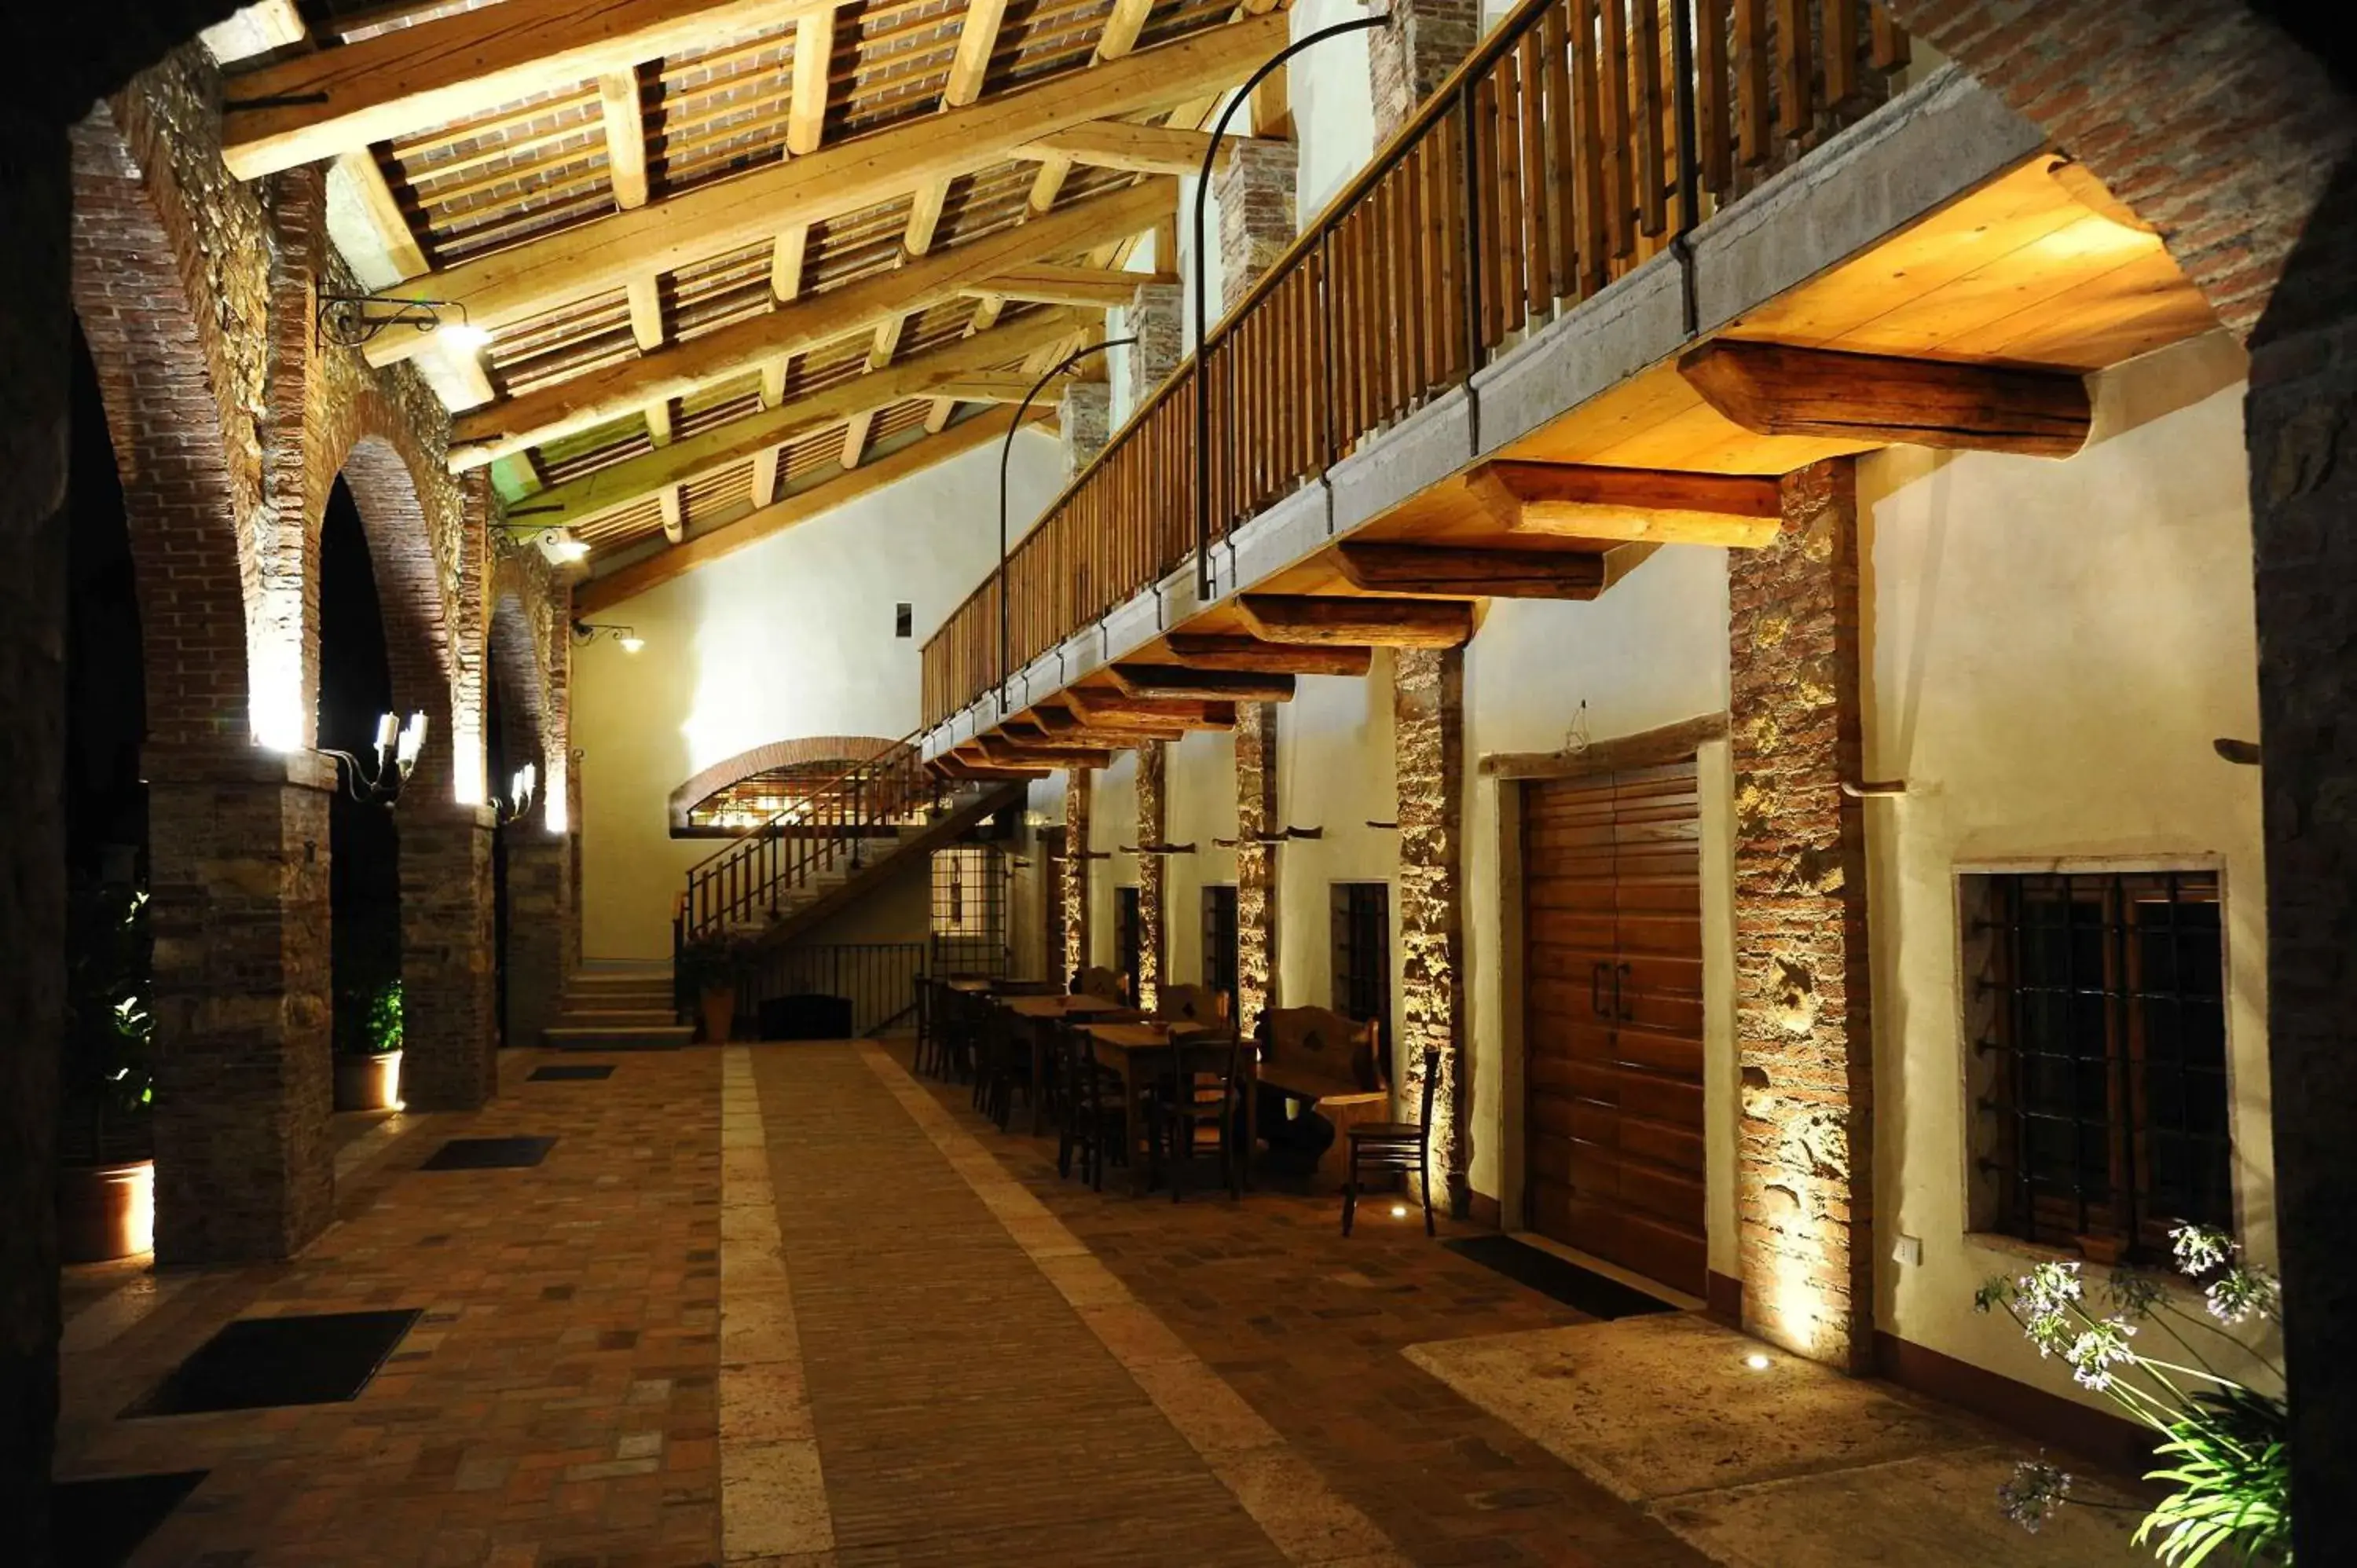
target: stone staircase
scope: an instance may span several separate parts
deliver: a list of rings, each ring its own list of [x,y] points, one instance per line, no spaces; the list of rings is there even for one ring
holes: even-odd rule
[[[666,964],[587,965],[568,977],[556,1022],[543,1031],[543,1044],[550,1048],[600,1051],[675,1049],[689,1044],[694,1032],[692,1026],[679,1023],[673,1009],[672,967]]]

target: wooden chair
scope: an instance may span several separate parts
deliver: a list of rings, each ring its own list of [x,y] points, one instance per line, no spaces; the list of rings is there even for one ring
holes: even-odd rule
[[[1040,1090],[1031,1079],[1032,1054],[1025,1021],[986,999],[975,999],[978,1012],[976,1072],[977,1108],[991,1116],[1002,1132],[1007,1128],[1011,1118],[1014,1091],[1020,1087],[1028,1107]]]
[[[1073,993],[1091,995],[1110,1002],[1126,1004],[1131,997],[1129,978],[1102,966],[1090,966],[1081,972],[1072,987]]]
[[[1126,1165],[1130,1145],[1128,1112],[1120,1078],[1097,1063],[1090,1037],[1079,1027],[1060,1022],[1055,1026],[1062,1068],[1058,1164],[1060,1177],[1070,1176],[1074,1154],[1080,1155],[1082,1177],[1097,1192],[1103,1191],[1104,1166],[1108,1155]]]
[[[1415,1123],[1368,1121],[1352,1125],[1347,1132],[1349,1173],[1344,1193],[1341,1233],[1348,1238],[1352,1227],[1362,1170],[1415,1172],[1421,1187],[1426,1235],[1437,1235],[1429,1181],[1429,1127],[1437,1079],[1438,1049],[1430,1047],[1424,1053],[1420,1118]]]
[[[1375,1024],[1359,1023],[1323,1007],[1270,1009],[1262,1015],[1260,1029],[1265,1047],[1259,1080],[1289,1098],[1303,1101],[1335,1125],[1335,1142],[1319,1159],[1312,1179],[1330,1179],[1341,1163],[1350,1127],[1381,1119],[1389,1114],[1390,1100]]]
[[[1149,1144],[1157,1168],[1167,1146],[1171,1162],[1169,1182],[1173,1202],[1181,1198],[1185,1174],[1200,1153],[1200,1131],[1207,1122],[1215,1128],[1222,1184],[1240,1198],[1248,1150],[1239,1149],[1243,1043],[1232,1032],[1206,1030],[1179,1036],[1172,1045],[1173,1070],[1154,1087],[1149,1112],[1154,1122]]]
[[[1228,1026],[1228,999],[1224,993],[1201,985],[1166,984],[1159,987],[1153,1018],[1162,1022],[1190,1022],[1224,1029]]]

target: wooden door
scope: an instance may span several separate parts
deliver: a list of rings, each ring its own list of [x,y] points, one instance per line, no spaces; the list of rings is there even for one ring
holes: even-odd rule
[[[1669,766],[1523,785],[1526,1223],[1541,1233],[1694,1294],[1704,1294],[1706,1267],[1702,1064],[1703,1038],[1698,790],[1692,760]]]

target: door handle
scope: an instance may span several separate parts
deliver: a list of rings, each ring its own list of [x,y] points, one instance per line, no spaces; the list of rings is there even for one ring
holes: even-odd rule
[[[1610,1016],[1605,1011],[1601,998],[1601,988],[1603,973],[1607,967],[1605,961],[1598,961],[1591,966],[1591,1011],[1598,1016]]]
[[[1634,1015],[1625,1008],[1622,1000],[1622,977],[1631,972],[1631,964],[1621,962],[1615,966],[1613,972],[1613,1016],[1620,1021],[1631,1021]]]

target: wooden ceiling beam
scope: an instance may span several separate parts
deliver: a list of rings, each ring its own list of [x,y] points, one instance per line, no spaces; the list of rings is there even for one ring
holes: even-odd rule
[[[780,359],[857,334],[962,295],[969,285],[1006,269],[1073,248],[1106,232],[1137,232],[1152,226],[1168,197],[1158,181],[1088,197],[1049,215],[839,287],[802,296],[767,314],[472,412],[454,424],[449,464],[457,471],[601,424],[659,397],[683,397]]]
[[[1252,671],[1199,670],[1178,665],[1123,662],[1110,666],[1110,677],[1131,696],[1147,698],[1243,701],[1289,701],[1295,693],[1294,675]]]
[[[931,761],[936,770],[956,779],[983,782],[1009,782],[1035,780],[1050,777],[1053,770],[1046,767],[1029,768],[1008,767],[971,762],[956,751],[935,757]]]
[[[1144,285],[1178,283],[1176,273],[1138,273],[1041,263],[1010,268],[964,291],[972,296],[1099,308],[1126,307],[1134,304],[1135,290]]]
[[[1368,592],[1443,596],[1593,599],[1606,585],[1605,562],[1600,553],[1362,542],[1339,544],[1336,553],[1342,575],[1354,587]]]
[[[1243,595],[1236,601],[1239,614],[1254,635],[1268,641],[1309,644],[1340,644],[1447,649],[1466,642],[1473,633],[1470,605],[1462,600],[1373,597],[1370,596]]]
[[[277,62],[229,79],[224,95],[223,158],[234,176],[250,179],[431,129],[533,94],[565,88],[673,53],[709,48],[717,39],[783,23],[805,13],[832,9],[841,0],[612,0],[589,7],[576,0],[506,0],[506,4],[442,17]]]
[[[1156,109],[1243,77],[1288,39],[1289,18],[1279,12],[1215,27],[1114,60],[1039,80],[964,107],[920,116],[726,180],[716,180],[632,211],[605,216],[453,265],[402,286],[400,296],[463,304],[474,325],[491,331],[622,285],[635,272],[665,272],[770,240],[787,226],[833,220],[908,194],[928,180],[973,173],[1006,159],[1013,149],[1082,122]],[[385,334],[368,347],[369,360],[381,366],[408,357],[418,334]],[[516,7],[511,3],[469,15],[491,17]]]
[[[1073,125],[1013,150],[1016,157],[1042,163],[1058,157],[1080,165],[1140,173],[1197,176],[1212,142],[1210,133],[1198,130],[1139,124],[1125,121],[1099,120]],[[1223,142],[1216,166],[1223,166],[1236,156],[1235,147],[1254,138],[1232,136]]]
[[[1601,541],[1686,543],[1751,548],[1770,542],[1781,524],[1781,486],[1773,477],[1740,476],[1499,460],[1472,470],[1466,481],[1471,496],[1504,531]]]
[[[1070,709],[1046,702],[1029,710],[1030,720],[1039,732],[1063,745],[1119,746],[1145,740],[1176,741],[1189,732],[1178,725],[1156,727],[1141,725],[1125,729],[1094,727],[1074,714]]]
[[[1131,52],[1153,8],[1155,0],[1115,0],[1104,24],[1096,51],[1098,59],[1114,59]]]
[[[640,82],[635,65],[601,74],[597,81],[609,179],[616,206],[625,210],[645,206],[650,195],[644,120]]]
[[[1700,345],[1680,358],[1678,371],[1712,408],[1745,430],[1765,435],[1790,435],[2054,457],[2069,457],[2085,446],[2092,412],[2083,379],[2077,372],[2000,367],[1827,350],[1783,344],[1722,338]]]
[[[821,144],[828,102],[828,87],[834,37],[834,13],[832,7],[815,9],[800,17],[795,27],[787,136],[788,154],[798,157],[814,152]]]
[[[1068,687],[1060,699],[1089,725],[1110,728],[1162,728],[1175,723],[1189,728],[1232,728],[1236,721],[1234,702],[1143,698],[1100,687]]]
[[[1111,766],[1113,753],[1109,749],[1041,746],[1024,746],[994,734],[977,737],[985,756],[1000,765],[1044,764],[1063,767],[1101,768]]]
[[[812,520],[951,457],[1002,440],[1014,419],[1014,410],[984,413],[951,427],[942,435],[915,441],[848,473],[802,489],[768,507],[697,533],[683,543],[595,577],[574,589],[576,613],[583,616],[616,605],[776,533]],[[1039,421],[1053,411],[1033,410],[1025,422]]]
[[[1200,670],[1354,677],[1365,675],[1371,667],[1372,650],[1369,647],[1287,645],[1262,641],[1252,637],[1173,631],[1163,639],[1175,660]]]

